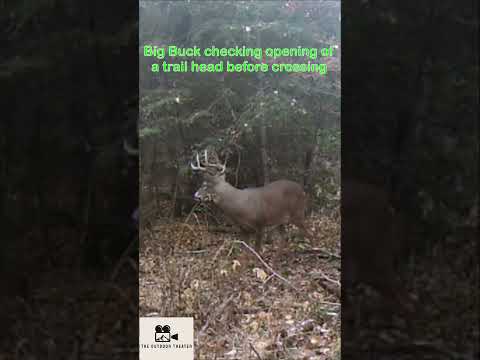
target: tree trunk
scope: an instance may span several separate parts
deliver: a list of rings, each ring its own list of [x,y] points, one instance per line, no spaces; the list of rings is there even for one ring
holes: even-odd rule
[[[268,184],[270,181],[270,174],[268,164],[267,143],[267,137],[266,128],[263,117],[262,115],[261,123],[259,128],[260,134],[260,149],[262,164],[263,173],[264,185]]]
[[[304,188],[306,192],[310,192],[312,184],[311,184],[313,173],[312,168],[312,164],[316,164],[320,148],[319,140],[319,128],[317,128],[315,132],[315,138],[313,143],[314,145],[307,151],[305,159],[305,166],[304,171],[303,182]]]
[[[270,174],[268,166],[267,141],[267,135],[265,119],[263,109],[259,109],[260,123],[259,129],[260,135],[260,149],[262,164],[263,173],[264,185],[267,185],[270,181]],[[264,79],[263,73],[259,72],[258,76],[260,87],[258,93],[260,99],[263,99],[264,95]],[[257,47],[262,48],[261,34],[257,34]],[[265,58],[263,56],[262,62],[265,62]]]

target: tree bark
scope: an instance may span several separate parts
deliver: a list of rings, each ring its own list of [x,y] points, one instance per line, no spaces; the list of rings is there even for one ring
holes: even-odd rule
[[[263,173],[264,185],[270,183],[270,174],[268,164],[267,143],[268,143],[267,136],[266,128],[263,117],[262,115],[261,121],[260,128],[259,126],[260,138],[260,149],[262,164]]]
[[[320,148],[319,143],[319,128],[317,127],[315,131],[313,146],[307,151],[305,159],[305,164],[303,180],[304,189],[310,193],[312,184],[311,184],[313,173],[312,168],[312,164],[316,164]]]

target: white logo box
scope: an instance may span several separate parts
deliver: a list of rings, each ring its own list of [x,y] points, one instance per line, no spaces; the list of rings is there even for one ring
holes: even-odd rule
[[[139,324],[139,360],[194,360],[194,354],[193,317],[141,317]]]

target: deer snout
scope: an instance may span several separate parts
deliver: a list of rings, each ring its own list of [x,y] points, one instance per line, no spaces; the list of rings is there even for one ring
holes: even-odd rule
[[[199,191],[196,191],[194,195],[194,199],[197,200],[201,200],[201,196]]]

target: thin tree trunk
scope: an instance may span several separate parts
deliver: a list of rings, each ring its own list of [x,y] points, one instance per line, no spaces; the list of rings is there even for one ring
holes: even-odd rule
[[[315,131],[314,141],[314,145],[307,152],[305,160],[305,164],[303,180],[304,189],[308,192],[310,192],[312,184],[311,185],[313,175],[312,164],[316,164],[319,153],[320,148],[319,139],[319,133],[320,129],[318,127]]]
[[[260,150],[262,162],[264,185],[268,184],[270,181],[270,174],[268,164],[267,143],[267,138],[266,127],[264,122],[263,115],[262,117],[260,127],[259,129],[260,133]]]
[[[263,109],[259,109],[260,123],[259,132],[260,130],[260,150],[262,163],[264,186],[270,182],[270,174],[268,164],[268,160],[267,147],[268,143],[266,127],[264,114]],[[259,72],[258,74],[260,87],[259,90],[259,98],[263,100],[264,94],[264,89],[263,91],[264,83],[264,78],[263,73]],[[257,47],[262,49],[262,40],[259,32],[257,35]],[[262,58],[263,63],[266,58]]]
[[[184,127],[180,119],[179,110],[177,107],[176,112],[176,120],[177,134],[179,140],[176,147],[175,162],[176,165],[175,170],[175,176],[173,189],[174,197],[174,201],[172,207],[172,218],[177,216],[181,216],[184,203],[184,194],[186,190],[184,181],[183,176],[181,173],[182,162],[188,157],[188,153],[189,149],[187,143],[185,134]]]

